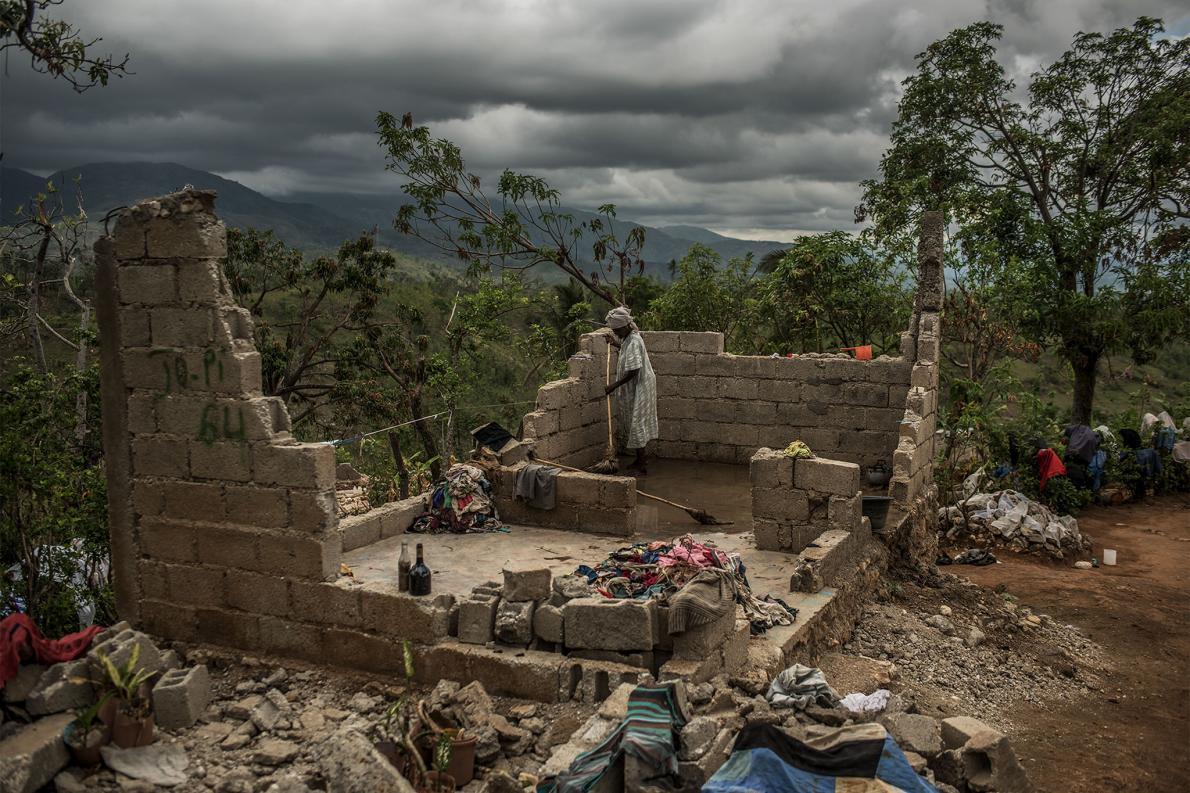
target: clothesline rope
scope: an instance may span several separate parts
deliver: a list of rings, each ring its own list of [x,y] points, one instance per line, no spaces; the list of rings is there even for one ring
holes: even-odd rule
[[[379,429],[340,439],[329,440],[319,442],[326,445],[339,446],[356,442],[365,438],[392,430],[416,424],[425,421],[439,418],[454,412],[450,410],[440,411],[440,412],[403,422]],[[507,407],[528,404],[535,404],[535,400],[523,400],[511,402],[483,405],[469,405],[456,408],[456,410],[468,410],[498,407]]]

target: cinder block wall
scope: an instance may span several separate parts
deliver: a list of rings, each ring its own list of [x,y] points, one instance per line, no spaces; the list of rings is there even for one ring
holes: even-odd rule
[[[722,334],[694,332],[643,332],[643,336],[658,380],[658,410],[660,437],[652,451],[661,458],[748,464],[758,448],[803,440],[822,456],[868,466],[880,461],[890,464],[897,446],[913,361],[885,356],[864,362],[847,355],[808,355],[780,358],[724,354]],[[601,398],[608,347],[601,334],[587,334],[580,339],[580,352],[570,359],[570,378],[546,384],[539,390],[537,409],[524,417],[524,438],[535,442],[537,456],[582,468],[602,458],[607,442],[606,412]],[[613,377],[616,358],[612,350]]]
[[[220,270],[226,251],[225,229],[214,213],[214,192],[188,190],[136,205],[120,213],[113,234],[96,242],[104,435],[114,587],[120,616],[168,638],[213,643],[378,671],[401,668],[400,640],[430,643],[448,635],[451,599],[446,595],[427,602],[397,593],[395,581],[360,584],[338,577],[343,539],[334,497],[335,462],[332,446],[299,443],[290,436],[288,411],[280,400],[262,396],[260,357],[253,344],[251,318],[234,304]],[[405,502],[367,514],[349,526],[353,543],[368,535],[374,523],[381,534],[403,531],[415,510]]]
[[[861,509],[860,468],[854,463],[821,458],[793,460],[776,450],[762,448],[752,457],[750,471],[754,536],[758,548],[798,553],[825,532],[833,530],[853,531],[860,525]]]

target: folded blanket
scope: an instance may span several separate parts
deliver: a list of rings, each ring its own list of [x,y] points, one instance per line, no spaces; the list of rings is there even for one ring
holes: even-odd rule
[[[672,635],[678,635],[689,629],[714,622],[735,609],[734,587],[727,571],[716,569],[704,569],[669,599],[668,632]]]

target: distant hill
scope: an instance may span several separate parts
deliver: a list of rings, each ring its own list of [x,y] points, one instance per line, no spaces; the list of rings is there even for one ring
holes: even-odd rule
[[[67,169],[43,178],[16,168],[0,168],[0,223],[10,218],[17,208],[43,189],[48,178],[66,195],[78,178],[89,216],[100,219],[111,209],[130,205],[142,199],[175,191],[187,185],[218,191],[217,211],[229,226],[271,229],[289,245],[314,253],[336,249],[341,242],[375,228],[383,245],[410,256],[437,261],[455,270],[460,263],[428,243],[394,232],[391,223],[399,207],[408,200],[402,193],[380,195],[308,192],[289,196],[284,201],[271,198],[234,181],[204,171],[173,163],[134,162],[130,163],[95,163]],[[646,243],[643,256],[655,277],[666,278],[665,264],[684,255],[695,241],[704,243],[719,252],[725,260],[751,252],[758,257],[784,243],[733,239],[696,226],[672,226],[661,228],[646,227]],[[569,208],[577,223],[597,216],[593,213]],[[616,224],[619,235],[640,224],[619,219]],[[553,281],[551,274],[542,271],[538,275]]]

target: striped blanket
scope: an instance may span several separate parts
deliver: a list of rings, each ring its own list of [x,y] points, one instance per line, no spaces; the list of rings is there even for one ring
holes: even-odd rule
[[[937,793],[935,788],[915,773],[895,742],[879,724],[868,724],[846,727],[805,743],[798,741],[772,725],[749,724],[738,736],[729,759],[702,788],[702,793],[848,793]]]
[[[621,757],[632,756],[640,760],[639,767],[649,769],[646,776],[632,781],[639,783],[677,781],[676,735],[686,723],[687,717],[671,685],[655,686],[637,686],[630,695],[626,718],[601,744],[576,758],[566,772],[554,778],[542,781],[537,788],[537,793],[585,793],[596,787],[608,773],[618,769]]]

